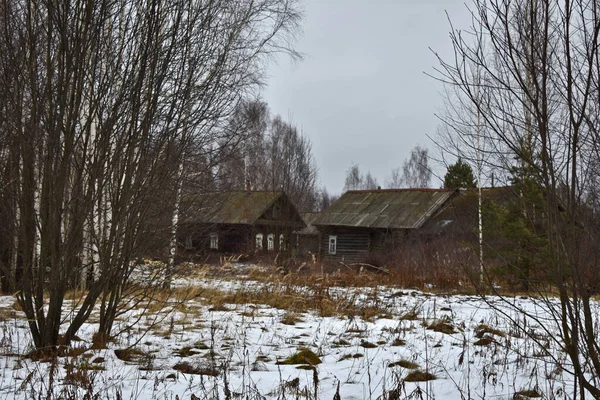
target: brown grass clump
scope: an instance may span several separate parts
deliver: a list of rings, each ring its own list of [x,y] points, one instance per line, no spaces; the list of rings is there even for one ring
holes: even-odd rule
[[[185,357],[189,357],[191,356],[199,353],[199,351],[190,346],[185,346],[175,352],[176,355],[183,358]]]
[[[12,308],[17,311],[22,312],[23,312],[23,310],[20,303],[16,300],[15,300],[12,305]]]
[[[183,373],[189,374],[200,375],[205,375],[215,377],[219,376],[219,371],[215,368],[210,367],[206,366],[194,366],[187,362],[181,362],[173,366],[173,370],[174,369]]]
[[[406,382],[421,382],[433,380],[437,379],[436,376],[428,372],[420,371],[413,371],[408,374],[404,380]]]
[[[114,338],[98,333],[94,333],[92,337],[92,349],[105,349],[107,348],[107,344],[111,342],[114,342]]]
[[[286,360],[277,362],[277,364],[284,365],[306,364],[313,365],[317,365],[322,363],[321,359],[313,352],[309,349],[303,348],[305,349],[301,349],[296,353],[287,358]]]
[[[436,332],[440,332],[446,334],[453,334],[457,333],[456,329],[455,328],[452,324],[450,320],[446,318],[443,318],[435,321],[427,327],[428,330],[432,330]]]
[[[84,369],[69,369],[66,373],[64,379],[65,382],[72,385],[77,386],[85,387],[86,388],[90,386],[92,382],[92,379],[88,371]]]
[[[346,354],[341,357],[338,361],[342,361],[350,359],[356,359],[364,357],[364,355],[360,353],[357,353],[353,354]]]
[[[406,345],[406,341],[403,339],[397,338],[392,341],[391,346],[398,347],[398,346],[402,346]]]
[[[341,338],[333,342],[333,344],[335,347],[350,346],[351,344],[350,342],[344,339]]]
[[[366,348],[375,348],[379,347],[377,345],[367,341],[363,340],[361,340],[360,345],[361,347]]]
[[[65,292],[64,299],[67,300],[82,300],[86,295],[87,297],[87,291],[86,291],[79,289],[71,289],[73,290],[68,290]]]
[[[147,353],[146,353],[141,350],[134,348],[130,348],[128,349],[118,349],[114,350],[116,357],[123,361],[130,362],[138,362],[143,360],[148,357]]]
[[[104,371],[105,367],[103,365],[99,365],[102,363],[96,361],[95,359],[92,363],[84,362],[78,365],[78,369],[88,371]]]
[[[400,320],[419,320],[420,318],[418,312],[419,311],[415,308],[412,309],[405,313],[400,317]]]
[[[17,311],[12,309],[2,308],[0,308],[0,322],[3,322],[16,319],[17,317]]]
[[[539,398],[543,396],[535,390],[529,389],[531,390],[523,390],[515,393],[514,398],[517,399],[535,398]]]
[[[495,335],[497,336],[504,337],[505,335],[506,334],[502,331],[494,328],[488,327],[490,326],[483,324],[479,324],[475,329],[475,333],[476,337],[480,339],[484,337],[487,334]]]
[[[403,368],[408,369],[414,370],[419,368],[419,365],[415,363],[408,360],[398,360],[400,361],[393,362],[389,364],[388,363],[388,367],[394,367],[398,366]]]
[[[478,346],[487,346],[493,343],[497,343],[496,342],[491,336],[485,336],[480,339],[474,342],[473,345]]]
[[[78,357],[80,356],[88,350],[84,347],[69,347],[67,348],[63,348],[63,350],[60,355],[68,357]]]
[[[297,324],[295,323],[303,322],[299,315],[295,313],[287,312],[282,316],[281,321],[282,324],[292,326]]]

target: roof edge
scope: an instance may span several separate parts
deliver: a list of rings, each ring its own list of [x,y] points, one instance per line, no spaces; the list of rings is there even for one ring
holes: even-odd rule
[[[350,193],[378,193],[401,192],[451,192],[457,190],[452,188],[442,188],[438,189],[432,188],[403,188],[399,189],[376,189],[370,190],[366,189],[356,190],[348,190],[343,194]]]

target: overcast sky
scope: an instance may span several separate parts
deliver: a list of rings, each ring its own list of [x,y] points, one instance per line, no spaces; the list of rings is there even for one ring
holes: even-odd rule
[[[393,168],[401,166],[416,144],[428,147],[432,153],[437,151],[426,135],[434,135],[439,124],[434,114],[442,108],[441,85],[423,72],[431,73],[438,62],[429,47],[444,56],[452,56],[446,10],[456,27],[468,28],[470,20],[463,0],[304,0],[303,34],[299,38],[296,49],[305,55],[305,59],[296,65],[283,57],[269,68],[268,85],[261,96],[269,104],[272,114],[279,114],[299,127],[312,141],[314,154],[319,170],[320,183],[326,186],[330,193],[340,193],[343,188],[346,170],[354,163],[358,163],[362,172],[371,171],[382,186]],[[443,174],[444,168],[436,167],[434,172]],[[434,186],[439,186],[441,182],[434,180]]]

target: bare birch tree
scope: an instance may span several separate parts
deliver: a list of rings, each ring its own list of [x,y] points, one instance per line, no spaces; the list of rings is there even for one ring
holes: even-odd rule
[[[67,345],[100,300],[101,308],[100,335],[109,336],[121,301],[132,274],[131,259],[144,253],[144,221],[151,209],[161,202],[163,188],[177,191],[181,168],[193,149],[208,149],[219,144],[220,127],[241,99],[259,84],[264,58],[281,50],[290,53],[289,42],[300,18],[294,0],[223,1],[96,1],[92,2],[16,1],[0,0],[5,25],[0,30],[0,91],[4,100],[0,109],[2,136],[0,153],[6,173],[1,187],[3,204],[7,204],[7,237],[16,237],[8,264],[2,267],[27,317],[36,349],[53,351],[59,342],[64,295],[88,267],[96,278],[83,302],[74,310],[62,342]]]
[[[462,156],[462,150],[473,149],[474,140],[463,141],[465,131],[472,136],[477,132],[485,145],[487,169],[506,172],[516,169],[527,172],[527,178],[541,194],[535,207],[542,207],[541,212],[524,213],[525,218],[536,221],[536,237],[545,240],[543,248],[530,249],[536,258],[545,261],[535,267],[545,281],[551,282],[558,291],[558,303],[541,291],[537,293],[546,312],[543,317],[518,308],[519,312],[538,323],[550,335],[549,324],[559,328],[561,335],[550,337],[568,354],[569,362],[560,364],[562,368],[575,376],[574,398],[588,394],[600,399],[600,349],[595,326],[599,323],[590,299],[599,284],[593,281],[600,257],[598,229],[584,200],[594,191],[595,182],[592,171],[600,153],[600,59],[600,3],[592,1],[576,0],[475,1],[471,5],[473,25],[469,32],[454,30],[450,33],[455,57],[451,60],[441,60],[437,78],[444,81],[453,97],[443,121],[449,129],[448,142],[458,144],[453,150]],[[515,324],[528,334],[523,322],[515,319]]]

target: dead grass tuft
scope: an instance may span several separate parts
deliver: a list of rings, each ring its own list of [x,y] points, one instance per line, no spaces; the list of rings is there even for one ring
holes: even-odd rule
[[[364,355],[360,353],[357,353],[353,354],[346,354],[341,357],[338,361],[342,361],[352,359],[356,359],[364,357]]]
[[[88,292],[84,290],[78,289],[67,290],[64,296],[65,301],[66,300],[82,300],[86,297]]]
[[[376,348],[379,347],[375,344],[364,340],[361,340],[360,345],[361,347],[366,348]]]
[[[190,346],[185,346],[180,349],[175,351],[175,354],[180,357],[184,358],[185,357],[189,357],[200,353],[201,352],[197,350]]]
[[[114,338],[100,334],[101,333],[94,333],[92,337],[92,349],[106,349],[108,343],[114,342]]]
[[[148,357],[148,354],[143,351],[139,349],[133,348],[129,348],[127,349],[118,349],[114,350],[115,356],[123,361],[130,362],[140,362],[144,360]]]
[[[313,365],[317,365],[322,363],[321,359],[313,352],[310,349],[304,348],[287,358],[286,360],[277,362],[277,364],[284,365],[306,364]]]
[[[448,318],[444,318],[437,320],[436,320],[426,328],[429,330],[446,334],[453,334],[457,333],[457,332],[454,326]]]
[[[16,300],[12,303],[12,307],[15,311],[22,312],[23,312],[23,310],[20,303]]]
[[[494,335],[502,337],[506,336],[504,332],[500,330],[494,328],[488,327],[490,326],[483,324],[479,324],[475,329],[475,336],[480,339],[484,337],[487,333],[488,334]]]
[[[394,367],[398,366],[406,369],[415,370],[419,368],[419,365],[415,363],[408,360],[398,360],[400,361],[393,362],[389,364],[388,363],[388,367]]]
[[[496,342],[492,336],[485,336],[473,343],[474,346],[488,346],[493,343],[497,343]]]
[[[87,351],[87,348],[86,348],[82,346],[81,347],[77,346],[79,347],[73,347],[63,348],[61,354],[60,353],[61,356],[70,357],[78,357],[80,356]]]
[[[540,393],[539,393],[535,390],[529,389],[531,390],[523,390],[515,393],[514,398],[519,400],[523,399],[532,398],[538,398],[542,397]]]
[[[173,369],[186,374],[203,375],[215,377],[219,376],[219,371],[215,368],[207,366],[195,366],[187,362],[181,362],[173,366]]]
[[[418,320],[420,319],[419,314],[419,310],[416,309],[418,308],[414,308],[405,313],[400,317],[400,320]]]
[[[428,372],[422,371],[412,371],[405,377],[404,381],[407,382],[423,382],[437,379],[436,376]]]
[[[303,322],[302,318],[297,314],[292,312],[287,312],[282,316],[281,321],[282,324],[292,326],[297,324],[295,323]]]

